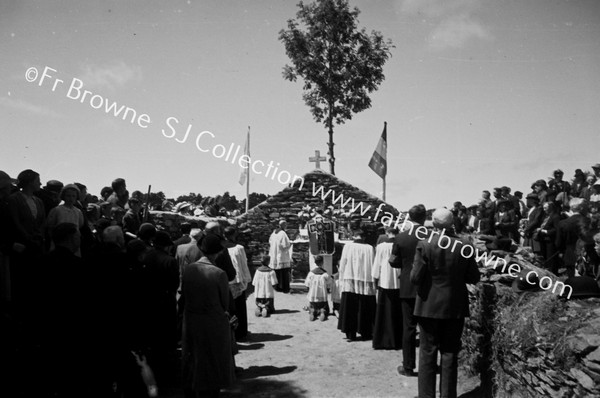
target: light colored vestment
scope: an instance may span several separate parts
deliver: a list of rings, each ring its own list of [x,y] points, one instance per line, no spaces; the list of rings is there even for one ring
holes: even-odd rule
[[[260,271],[260,269],[255,272],[255,274],[252,283],[255,289],[255,298],[274,298],[275,294],[274,287],[278,282],[277,278],[273,270],[267,271]]]
[[[235,278],[229,282],[229,287],[233,297],[235,299],[242,295],[247,288],[248,285],[252,280],[247,264],[247,259],[244,247],[238,244],[236,246],[228,248],[229,254],[236,272]]]
[[[270,261],[270,268],[277,270],[279,269],[290,268],[292,248],[292,245],[285,231],[281,230],[276,230],[270,235],[269,242],[270,247],[269,251]]]
[[[340,292],[346,292],[364,295],[376,295],[376,290],[372,275],[372,268],[374,256],[374,250],[372,246],[362,243],[351,242],[345,245],[342,252],[340,262],[339,272]]]
[[[332,281],[330,275],[326,273],[316,274],[311,270],[307,276],[305,281],[305,285],[309,288],[307,298],[309,302],[327,302],[328,292],[328,288],[330,288]]]
[[[372,277],[379,280],[379,287],[386,289],[400,289],[400,269],[391,267],[389,263],[389,258],[392,252],[393,242],[384,242],[379,244],[376,248],[375,258],[373,264],[372,273]]]

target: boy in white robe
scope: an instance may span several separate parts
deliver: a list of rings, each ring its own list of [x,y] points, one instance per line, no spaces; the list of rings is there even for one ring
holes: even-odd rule
[[[325,321],[329,314],[329,308],[327,299],[328,295],[328,290],[331,285],[331,278],[322,267],[323,263],[323,257],[320,255],[316,255],[314,259],[316,267],[311,269],[305,280],[305,284],[309,289],[307,298],[309,302],[309,317],[310,321],[314,321],[318,317],[320,321]]]
[[[278,282],[276,275],[274,270],[268,267],[270,260],[270,256],[263,256],[262,265],[256,271],[252,283],[255,289],[256,306],[255,315],[259,318],[262,314],[263,317],[268,317],[275,311],[274,306],[274,300],[275,292],[274,287]]]

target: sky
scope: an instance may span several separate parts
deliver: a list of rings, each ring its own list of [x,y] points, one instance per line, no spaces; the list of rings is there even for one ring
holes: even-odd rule
[[[126,178],[129,190],[162,191],[170,198],[191,192],[214,196],[228,191],[242,200],[246,188],[239,184],[240,166],[210,153],[218,145],[243,149],[250,125],[252,161],[270,162],[291,175],[303,175],[316,167],[307,160],[317,150],[326,155],[328,136],[324,126],[314,121],[302,98],[302,83],[283,80],[282,68],[290,62],[277,35],[297,13],[297,1],[266,0],[158,1],[46,1],[0,0],[0,168],[15,178],[24,168],[39,171],[43,183],[51,179],[84,183],[93,195],[117,177]],[[388,150],[387,201],[402,211],[420,202],[429,207],[451,206],[457,199],[467,205],[476,203],[483,190],[505,185],[528,194],[532,181],[549,178],[558,167],[569,181],[577,168],[588,170],[599,161],[600,97],[600,1],[590,0],[350,0],[350,5],[360,8],[359,27],[379,31],[396,46],[384,67],[385,80],[371,96],[372,106],[335,129],[336,176],[376,196],[382,197],[382,181],[367,165],[387,121]],[[266,176],[250,172],[250,190],[271,195],[286,186]],[[113,103],[130,108],[125,118],[104,108]]]

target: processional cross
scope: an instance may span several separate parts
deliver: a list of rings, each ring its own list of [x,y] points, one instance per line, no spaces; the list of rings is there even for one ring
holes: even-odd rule
[[[315,150],[315,156],[313,157],[309,157],[309,162],[314,162],[316,165],[316,169],[320,169],[320,161],[325,161],[327,160],[326,157],[322,156],[320,156],[320,152],[319,150]]]

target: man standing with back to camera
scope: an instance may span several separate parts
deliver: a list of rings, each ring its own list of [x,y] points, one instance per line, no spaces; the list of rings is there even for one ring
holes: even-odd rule
[[[408,212],[408,218],[402,226],[402,229],[395,239],[390,260],[390,266],[401,269],[400,278],[400,297],[402,312],[403,327],[402,336],[402,350],[403,364],[397,368],[398,373],[403,376],[410,377],[416,376],[414,370],[416,366],[416,334],[417,322],[413,315],[417,293],[417,289],[415,285],[411,283],[410,276],[413,267],[413,263],[418,242],[421,240],[415,236],[415,230],[423,225],[426,219],[426,209],[424,205],[419,204],[412,207]]]
[[[436,375],[438,350],[441,355],[441,371],[440,390],[442,398],[457,398],[457,382],[458,354],[460,350],[462,333],[464,325],[464,318],[469,316],[469,302],[466,284],[476,284],[480,278],[478,267],[472,255],[467,258],[461,254],[462,245],[469,245],[466,241],[461,244],[454,243],[459,239],[452,230],[453,216],[449,210],[441,208],[433,212],[433,223],[435,230],[427,241],[423,240],[418,243],[411,276],[411,282],[418,286],[414,314],[420,327],[420,342],[418,376],[418,384],[419,398],[436,398]]]

